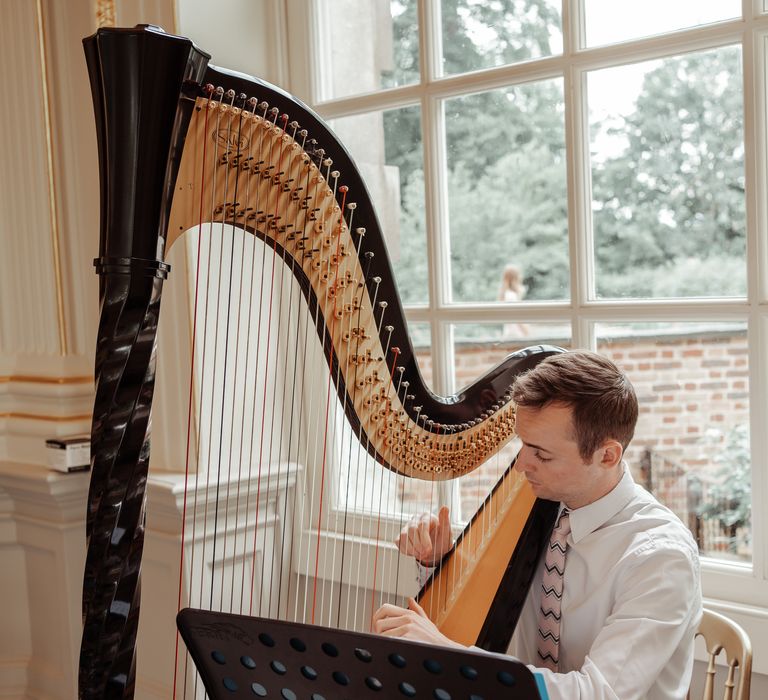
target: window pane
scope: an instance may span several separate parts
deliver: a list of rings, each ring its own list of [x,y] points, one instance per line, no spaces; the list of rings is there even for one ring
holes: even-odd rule
[[[443,68],[445,75],[493,67],[562,53],[562,25],[560,12],[561,0],[502,0],[498,2],[488,2],[484,0],[442,0]]]
[[[508,355],[527,346],[545,344],[569,348],[571,336],[569,324],[534,324],[516,323],[512,319],[508,324],[458,324],[453,327],[455,350],[455,367],[454,386],[458,389],[475,381],[488,370],[497,365]],[[453,514],[457,521],[466,522],[472,517],[511,462],[519,447],[514,440],[485,463],[457,481],[459,502],[461,507],[459,514]]]
[[[627,459],[636,481],[650,489],[659,500],[673,510],[692,531],[703,554],[726,559],[750,561],[752,556],[750,509],[751,479],[749,443],[748,357],[746,325],[742,323],[680,324],[617,324],[597,326],[598,350],[615,361],[628,375],[635,386],[640,404],[640,416],[634,440],[627,453]]]
[[[616,2],[616,0],[585,0],[586,30],[587,46],[606,44],[644,37],[676,30],[694,27],[741,16],[741,0],[676,0],[672,3],[667,0],[645,0],[641,2]]]
[[[588,76],[590,118],[596,284],[597,297],[633,297],[637,298],[743,296],[746,292],[746,259],[743,112],[741,52],[737,46],[597,71]]]
[[[378,218],[383,230],[394,271],[400,297],[404,303],[427,303],[428,292],[422,138],[420,109],[415,106],[336,119],[330,123],[341,141],[351,153],[372,197]]]
[[[419,78],[419,49],[417,0],[378,0],[374,2],[361,2],[357,0],[322,0],[317,4],[318,22],[318,36],[322,37],[318,49],[323,68],[319,73],[321,99],[333,99],[418,82]]]
[[[497,365],[510,354],[528,346],[546,344],[569,348],[571,341],[570,324],[544,323],[526,323],[515,321],[513,312],[509,322],[501,324],[457,324],[453,326],[455,353],[454,388],[459,391],[476,380],[488,370]]]
[[[452,288],[454,301],[493,301],[504,299],[503,278],[505,268],[511,264],[519,268],[521,277],[518,298],[545,300],[568,298],[569,292],[566,175],[562,80],[551,80],[447,100],[444,106],[446,124]]]

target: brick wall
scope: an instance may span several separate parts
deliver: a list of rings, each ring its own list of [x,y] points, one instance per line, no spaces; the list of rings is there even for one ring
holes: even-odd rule
[[[739,329],[658,335],[635,334],[619,337],[614,333],[611,340],[599,343],[598,350],[615,361],[628,374],[636,389],[640,405],[640,416],[634,441],[626,455],[636,479],[642,483],[648,478],[649,463],[653,465],[653,491],[686,521],[692,517],[693,509],[687,487],[688,474],[695,472],[711,482],[720,465],[712,458],[723,450],[724,436],[737,425],[748,423],[748,373],[746,332]],[[466,386],[507,355],[523,346],[518,342],[495,341],[460,343],[456,349],[456,386]],[[474,512],[508,460],[506,456],[461,480],[462,508],[465,517]],[[431,363],[428,347],[416,350],[425,379],[430,383]],[[564,345],[563,339],[546,339],[554,344]]]

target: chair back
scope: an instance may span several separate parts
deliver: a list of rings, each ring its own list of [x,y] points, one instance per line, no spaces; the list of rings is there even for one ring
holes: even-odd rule
[[[752,658],[751,642],[744,629],[732,620],[718,613],[704,609],[702,619],[696,634],[703,636],[708,654],[708,661],[703,700],[714,700],[716,665],[716,658],[721,652],[725,652],[725,659],[727,666],[727,675],[724,685],[724,700],[749,700],[750,693]]]

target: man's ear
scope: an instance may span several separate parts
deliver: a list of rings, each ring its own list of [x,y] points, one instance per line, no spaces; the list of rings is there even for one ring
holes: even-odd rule
[[[620,463],[623,456],[623,447],[617,440],[607,440],[601,447],[602,454],[600,460],[600,466],[607,468],[612,468],[616,466]]]

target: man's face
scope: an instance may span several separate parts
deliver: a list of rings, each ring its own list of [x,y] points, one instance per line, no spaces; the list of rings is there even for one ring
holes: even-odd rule
[[[572,421],[572,408],[563,405],[551,404],[539,409],[518,406],[516,414],[516,432],[523,443],[514,468],[526,477],[536,496],[544,499],[563,502],[571,509],[579,508],[600,498],[605,492],[606,469],[601,467],[599,461],[601,450],[597,450],[586,464],[579,453]]]

